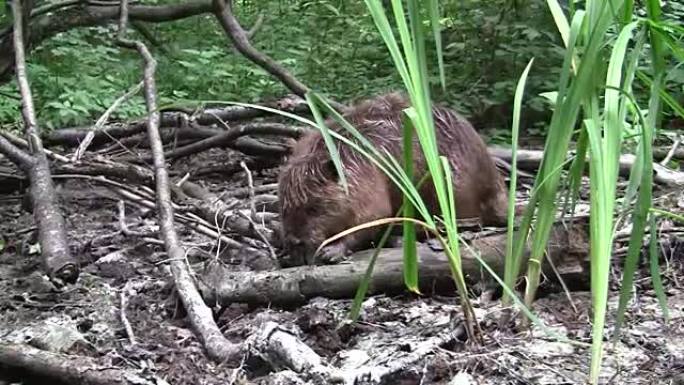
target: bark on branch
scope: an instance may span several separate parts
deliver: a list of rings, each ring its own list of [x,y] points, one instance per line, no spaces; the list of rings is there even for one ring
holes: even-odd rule
[[[211,136],[217,132],[201,127],[206,126],[221,125],[225,122],[231,122],[259,117],[265,114],[262,110],[250,108],[232,106],[223,108],[208,108],[200,111],[196,114],[191,115],[183,112],[171,111],[161,112],[160,127],[168,128],[173,127],[179,128],[185,123],[191,126],[193,131],[197,131],[201,139]],[[115,124],[107,126],[101,130],[95,132],[93,139],[93,145],[98,145],[108,141],[113,137],[119,139],[143,132],[146,128],[146,119],[125,124]],[[53,145],[58,145],[78,146],[92,128],[88,126],[57,129],[45,134],[43,138],[46,144]],[[263,103],[263,106],[291,113],[304,113],[308,111],[308,105],[301,99],[292,100],[290,97],[272,102]],[[205,131],[211,135],[202,135]]]
[[[4,137],[0,143],[0,147],[9,150],[8,155],[12,160],[19,160],[18,166],[26,171],[30,181],[31,201],[35,220],[39,231],[39,238],[45,271],[55,284],[72,283],[77,280],[79,273],[78,267],[69,250],[66,233],[64,219],[59,210],[48,161],[39,133],[39,128],[36,120],[32,96],[26,71],[23,32],[23,19],[22,0],[14,0],[10,2],[14,23],[13,34],[17,81],[22,99],[22,113],[28,145],[32,160],[29,165],[27,157],[8,146]]]
[[[304,266],[264,272],[231,272],[216,264],[212,265],[204,276],[200,288],[207,303],[219,303],[223,305],[240,302],[256,305],[273,305],[287,307],[299,305],[314,297],[321,296],[331,298],[353,298],[367,267],[372,249],[352,255],[350,263],[322,266]],[[545,260],[545,273],[553,278],[555,274],[548,263],[549,258],[568,286],[587,284],[589,276],[587,224],[578,222],[569,226],[559,224],[555,226],[548,244],[548,256]],[[455,288],[446,255],[422,245],[419,249],[419,281],[422,293],[455,293]],[[403,256],[401,248],[383,249],[376,262],[368,291],[369,295],[383,293],[390,295],[405,291],[403,276]],[[473,239],[469,244],[496,273],[499,277],[503,277],[506,243],[506,233]],[[468,248],[461,247],[464,274],[471,283],[485,280],[491,282],[491,278]]]
[[[67,31],[75,28],[99,25],[116,20],[120,13],[118,6],[104,6],[91,4],[87,2],[81,2],[81,6],[71,6],[56,10],[52,13],[35,13],[35,16],[27,26],[28,34],[26,41],[27,51],[37,46],[43,41],[61,32]],[[159,6],[143,5],[132,5],[129,10],[129,18],[133,20],[157,23],[177,20],[213,11],[213,6],[211,0],[199,0],[176,4]],[[14,67],[14,59],[11,28],[0,33],[0,82],[5,82],[9,80]]]
[[[98,365],[95,361],[88,357],[70,355],[45,351],[26,345],[6,343],[0,343],[0,366],[36,375],[71,384],[108,385],[154,384],[154,382],[145,379],[129,371],[108,366]]]
[[[247,33],[242,27],[234,15],[232,9],[232,0],[213,0],[217,19],[237,50],[247,58],[267,71],[277,78],[294,93],[302,97],[309,91],[309,88],[299,81],[283,67],[273,59],[259,51],[251,45]]]
[[[181,246],[173,224],[174,212],[171,199],[169,178],[165,163],[164,152],[159,130],[160,114],[157,109],[155,76],[156,62],[143,42],[126,40],[126,31],[128,19],[128,7],[127,0],[121,0],[121,13],[119,25],[118,44],[131,49],[136,49],[144,61],[144,94],[148,111],[147,130],[153,155],[156,185],[158,216],[160,230],[170,262],[172,272],[177,291],[189,316],[190,321],[211,358],[220,362],[234,362],[238,360],[242,350],[240,345],[232,343],[225,338],[214,321],[211,310],[204,304],[201,297],[194,284],[185,262],[185,251]]]
[[[235,48],[247,58],[265,70],[278,79],[289,89],[294,93],[303,98],[310,89],[297,79],[286,69],[270,57],[256,49],[250,42],[248,33],[244,30],[235,16],[232,9],[232,0],[213,0],[215,14],[218,21],[225,32],[232,42]],[[333,103],[330,104],[339,111],[343,111],[346,107],[338,103]]]

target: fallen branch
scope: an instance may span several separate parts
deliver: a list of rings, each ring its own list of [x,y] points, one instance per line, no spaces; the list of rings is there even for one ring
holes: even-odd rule
[[[335,374],[336,370],[323,365],[323,361],[321,357],[305,344],[295,335],[279,325],[273,322],[266,322],[261,328],[259,332],[252,335],[248,344],[250,347],[250,354],[266,360],[271,367],[276,370],[281,370],[287,368],[301,374],[307,379],[313,380],[313,383],[331,383],[331,376]]]
[[[23,344],[0,343],[0,366],[18,370],[53,380],[70,384],[97,385],[128,385],[155,384],[155,381],[148,380],[128,370],[114,368],[109,365],[101,365],[89,357],[70,355],[45,351]]]
[[[680,147],[684,139],[684,135],[680,135],[675,138],[672,147],[666,152],[664,156],[660,162],[661,165],[666,166],[673,158],[682,159],[684,158],[684,149]],[[654,156],[655,158],[655,153]]]
[[[259,117],[271,113],[258,109],[235,106],[221,108],[207,108],[193,115],[179,111],[162,111],[160,118],[160,128],[179,128],[186,124],[193,128],[187,132],[196,132],[197,137],[206,138],[222,131],[205,128],[212,125],[219,125],[223,122],[232,122]],[[112,124],[95,133],[92,144],[96,146],[108,142],[113,138],[125,138],[145,131],[147,121],[142,120],[124,124]],[[77,146],[81,143],[91,130],[90,126],[78,127],[56,129],[44,134],[45,143],[49,145],[56,145]],[[308,113],[308,104],[299,98],[288,97],[283,99],[272,102],[263,103],[262,106],[290,113]]]
[[[684,160],[684,147],[680,143],[677,147],[673,146],[669,148],[661,148],[663,147],[653,149],[653,155],[656,160],[660,159],[661,161],[670,158],[670,160],[674,159],[679,160]]]
[[[656,163],[653,164],[654,176],[654,181],[660,184],[672,186],[680,186],[684,185],[684,172],[675,171]],[[533,150],[518,150],[517,156],[518,164],[518,168],[530,171],[536,171],[541,163],[543,156],[543,151]],[[629,154],[625,154],[620,157],[619,170],[620,175],[624,177],[628,177],[632,166],[636,160],[636,156]],[[511,153],[510,149],[494,147],[487,148],[491,156],[502,159],[509,162],[511,161]]]
[[[129,90],[123,95],[115,100],[113,104],[108,108],[96,122],[92,130],[89,131],[70,160],[74,162],[80,160],[90,144],[91,144],[96,132],[101,131],[110,116],[123,102],[139,91],[142,87],[144,83],[140,82],[138,84]]]
[[[8,156],[12,160],[26,173],[30,181],[30,197],[35,221],[38,227],[40,244],[44,267],[47,274],[54,283],[58,285],[75,282],[79,275],[79,268],[68,247],[64,218],[60,212],[58,204],[47,157],[41,141],[26,70],[23,33],[24,29],[23,18],[22,0],[12,0],[10,4],[14,21],[13,32],[17,82],[22,99],[22,114],[30,155],[26,154],[4,138],[0,142],[0,146]]]
[[[211,193],[197,184],[186,181],[179,186],[188,196],[198,201],[193,203],[196,209],[202,218],[210,223],[214,223],[219,230],[224,227],[243,236],[258,240],[263,242],[267,248],[270,243],[272,235],[269,230],[266,234],[262,234],[253,226],[253,222],[241,216],[237,210],[233,210],[233,206],[228,206],[217,196]],[[260,250],[254,249],[248,252],[255,254],[261,254]],[[267,229],[262,230],[267,231]]]
[[[16,136],[9,132],[4,132],[0,134],[0,135],[5,137],[9,141],[16,146],[22,149],[29,151],[31,150],[30,144],[25,140],[21,138]],[[67,163],[71,161],[68,158],[62,155],[44,148],[44,152],[49,159],[52,159]]]
[[[465,328],[461,327],[454,330],[447,331],[414,344],[411,344],[410,349],[405,349],[401,356],[383,357],[380,359],[384,362],[371,365],[367,364],[353,370],[346,371],[341,374],[344,379],[346,384],[354,384],[361,383],[370,385],[373,384],[384,384],[391,375],[402,371],[423,359],[430,354],[441,347],[450,344],[463,338],[466,334]]]
[[[128,5],[127,0],[121,0],[121,12],[117,42],[122,46],[131,49],[136,49],[144,61],[143,73],[144,79],[144,93],[148,114],[147,130],[153,154],[156,186],[158,213],[160,232],[164,241],[176,289],[193,326],[210,358],[219,362],[234,362],[239,361],[242,350],[241,344],[234,344],[225,338],[216,324],[211,311],[204,303],[194,284],[185,261],[185,252],[180,243],[174,227],[174,211],[171,199],[169,178],[166,168],[162,141],[160,137],[159,126],[160,115],[157,109],[156,100],[157,96],[155,78],[156,62],[144,44],[138,41],[126,40],[126,32],[128,17]]]
[[[353,298],[366,269],[372,250],[367,250],[353,255],[348,263],[323,266],[304,266],[264,272],[232,272],[217,264],[211,266],[198,284],[206,302],[225,305],[242,302],[257,305],[274,305],[288,307],[301,304],[314,297],[321,296],[329,298]],[[586,224],[578,223],[567,227],[561,224],[555,226],[548,244],[548,256],[554,263],[562,278],[569,284],[582,286],[588,282],[588,240]],[[419,249],[419,279],[421,293],[454,293],[455,289],[446,255],[421,245]],[[381,293],[392,294],[404,292],[403,269],[403,252],[401,248],[383,250],[377,260],[369,286],[369,295]],[[506,234],[498,234],[472,240],[470,244],[473,249],[480,253],[480,257],[501,277],[503,276]],[[469,281],[491,280],[475,257],[468,249],[462,247],[463,272]],[[551,278],[554,274],[549,265],[545,265],[545,271]]]
[[[168,151],[164,154],[165,158],[175,160],[213,148],[227,146],[238,138],[247,135],[275,135],[291,137],[298,137],[303,132],[296,127],[275,123],[253,123],[231,128],[227,131],[217,135]],[[147,161],[150,157],[143,157],[142,159]]]

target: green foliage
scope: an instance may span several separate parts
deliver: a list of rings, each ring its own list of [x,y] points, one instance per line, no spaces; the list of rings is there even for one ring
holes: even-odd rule
[[[446,103],[474,119],[478,128],[492,128],[493,140],[510,143],[511,107],[517,79],[531,57],[535,57],[535,67],[527,81],[528,96],[523,103],[521,129],[528,134],[541,134],[545,132],[550,103],[538,94],[553,89],[558,77],[564,49],[544,1],[536,0],[512,9],[509,1],[447,0],[440,2],[446,91],[438,87],[439,75],[430,74],[433,100]],[[351,100],[402,87],[402,83],[363,2],[338,0],[279,0],[249,1],[236,2],[236,14],[246,30],[263,14],[264,21],[252,39],[254,46],[281,63],[305,83],[340,100]],[[113,42],[115,27],[111,25],[73,30],[59,34],[39,45],[29,56],[29,72],[41,126],[54,127],[92,123],[111,103],[139,80],[142,68],[139,59],[133,52],[122,52]],[[288,92],[279,82],[236,52],[212,15],[202,15],[170,23],[145,24],[156,42],[149,45],[158,61],[158,86],[162,105],[185,98],[206,100],[227,99],[254,102]],[[12,82],[0,86],[0,123],[12,123],[20,120],[18,98],[18,92]],[[684,67],[680,66],[668,72],[665,87],[674,101],[684,98]],[[145,114],[140,96],[127,100],[114,114],[113,119],[125,120]],[[664,19],[676,23],[684,13],[683,5],[668,1]],[[437,62],[437,56],[431,36],[426,36],[428,61]],[[0,24],[6,26],[11,21],[3,13]],[[649,62],[639,63],[648,75]],[[132,29],[132,37],[142,38]]]
[[[491,115],[491,108],[511,103],[516,79],[532,56],[537,57],[535,65],[539,70],[529,75],[530,96],[549,88],[556,76],[561,46],[542,2],[532,2],[519,10],[502,12],[502,1],[485,2],[449,0],[442,2],[441,22],[446,80],[446,93],[436,88],[433,93],[435,101],[443,101],[468,115],[487,116],[482,123],[490,127],[509,127],[510,113],[506,108]],[[337,0],[289,1],[237,1],[236,13],[246,30],[262,15],[266,18],[252,39],[254,46],[281,63],[305,83],[341,100],[355,99],[403,87],[364,3]],[[139,58],[131,52],[123,52],[113,43],[114,25],[73,30],[58,35],[42,43],[29,57],[29,73],[40,121],[43,126],[54,127],[91,123],[118,97],[138,81],[141,73]],[[150,44],[158,63],[158,83],[161,104],[184,98],[207,100],[226,99],[254,102],[288,92],[279,82],[236,52],[212,15],[203,15],[171,23],[145,25],[161,46]],[[112,119],[128,119],[143,114],[142,99],[136,96],[123,104],[113,115]],[[0,122],[13,122],[19,119],[18,101],[0,97]],[[540,97],[527,98],[525,106],[537,112],[543,111],[547,105]],[[428,35],[427,48],[428,60],[436,62],[435,44]],[[19,96],[11,83],[0,86],[0,93]],[[430,77],[433,85],[438,85],[439,79],[436,73]],[[504,129],[500,138],[507,140],[508,135]],[[133,29],[132,37],[141,38]]]

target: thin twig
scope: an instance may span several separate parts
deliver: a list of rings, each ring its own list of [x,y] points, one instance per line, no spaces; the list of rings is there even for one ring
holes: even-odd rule
[[[119,222],[119,226],[122,233],[127,236],[148,237],[154,235],[154,234],[144,232],[134,231],[129,229],[126,223],[125,214],[125,203],[123,200],[119,200],[118,202]]]
[[[261,240],[266,246],[269,252],[269,254],[272,260],[277,261],[277,256],[275,251],[268,239],[260,230],[255,222],[253,218],[241,212],[237,213],[242,216],[247,220],[248,220],[254,232],[259,236]]]
[[[244,161],[240,161],[240,165],[243,169],[245,171],[248,184],[249,198],[249,202],[251,214],[251,218],[256,218],[256,213],[255,196],[253,180],[252,174],[247,166]]]
[[[95,133],[103,129],[104,126],[112,113],[126,100],[133,95],[140,91],[143,85],[142,81],[129,90],[123,95],[115,100],[113,104],[108,108],[96,122],[92,130],[89,131],[73,155],[71,161],[75,162],[79,160],[90,145],[95,136]]]
[[[668,152],[667,154],[660,163],[660,165],[664,166],[668,163],[670,162],[676,152],[682,141],[682,136],[678,136],[676,140],[674,142],[671,148]]]
[[[136,340],[133,329],[126,315],[126,309],[128,301],[127,296],[128,293],[131,288],[130,282],[127,282],[124,287],[121,291],[120,296],[120,316],[122,324],[123,324],[131,346],[136,346]]]

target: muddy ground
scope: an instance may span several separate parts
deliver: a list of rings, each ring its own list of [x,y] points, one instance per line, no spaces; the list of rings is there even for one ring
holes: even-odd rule
[[[22,206],[22,195],[16,192],[0,196],[0,234],[4,242],[0,256],[0,340],[26,342],[37,347],[60,350],[55,344],[67,342],[62,351],[96,358],[104,366],[122,367],[158,377],[171,384],[300,384],[294,372],[267,370],[264,364],[252,359],[236,369],[210,362],[186,320],[175,296],[163,246],[137,236],[121,234],[117,204],[120,198],[108,187],[91,180],[59,178],[59,194],[68,225],[71,247],[83,267],[79,282],[58,292],[41,273],[32,216]],[[351,366],[369,360],[376,362],[397,360],[419,347],[420,343],[456,329],[460,321],[460,308],[456,297],[420,297],[407,294],[393,297],[376,296],[366,300],[359,323],[337,328],[347,315],[352,301],[318,298],[301,307],[290,309],[256,307],[236,303],[219,315],[218,325],[230,341],[241,342],[267,320],[272,320],[290,328],[332,366]],[[454,338],[384,381],[385,384],[577,384],[585,383],[590,361],[589,348],[548,338],[538,326],[529,331],[515,325],[499,331],[500,302],[475,298],[473,302],[486,339],[481,347]],[[662,232],[660,266],[669,306],[669,323],[665,323],[651,284],[646,260],[640,264],[637,280],[638,295],[629,307],[626,326],[616,343],[607,345],[602,382],[608,384],[684,384],[684,241],[678,232]],[[566,293],[550,289],[535,303],[534,311],[551,331],[579,342],[591,342],[589,292]],[[226,156],[225,150],[213,150],[171,165],[178,178],[185,172],[214,168],[223,172],[189,178],[217,194],[247,186],[246,175],[236,166],[237,154]],[[216,249],[216,240],[178,224],[179,233],[185,246],[195,250],[188,259],[197,272],[203,264],[216,258],[238,271],[263,266],[238,252],[223,253]],[[152,232],[156,230],[155,212],[126,202],[126,224],[133,231]],[[621,260],[616,258],[611,276],[610,306],[606,338],[612,338]],[[658,190],[665,208],[682,204],[682,191]],[[125,313],[138,343],[133,347],[122,323],[121,293],[127,284]],[[277,168],[253,173],[257,186],[276,182]],[[7,368],[1,368],[0,384],[32,382]]]

